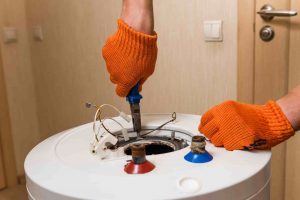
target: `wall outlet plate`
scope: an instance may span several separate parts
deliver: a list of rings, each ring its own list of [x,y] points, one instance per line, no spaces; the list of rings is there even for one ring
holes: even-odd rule
[[[204,25],[203,25],[205,41],[210,42],[222,42],[223,40],[223,24],[222,20],[213,20],[209,21],[204,21]]]

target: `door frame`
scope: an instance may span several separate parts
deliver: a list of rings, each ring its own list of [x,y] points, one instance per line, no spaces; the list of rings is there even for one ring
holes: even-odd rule
[[[255,1],[251,0],[243,0],[241,1],[237,1],[238,7],[238,44],[237,48],[238,52],[237,59],[238,57],[237,63],[238,67],[237,68],[237,99],[242,102],[249,103],[254,103],[254,89],[255,79],[254,75],[255,63]]]
[[[256,28],[256,10],[259,9],[257,3],[258,0],[241,0],[237,1],[238,5],[238,47],[237,45],[238,53],[238,57],[237,64],[238,62],[237,85],[237,99],[242,102],[249,103],[256,103],[260,101],[260,97],[256,95],[255,86],[260,85],[258,80],[256,79],[255,74],[258,74],[261,69],[255,66],[256,58],[255,54],[256,48],[255,44],[256,42],[256,34],[258,34]],[[284,198],[286,184],[282,177],[285,177],[286,171],[285,167],[286,163],[279,161],[285,160],[286,153],[286,144],[284,143],[272,149],[273,156],[272,157],[272,169],[271,196],[272,199],[280,199]],[[271,76],[276,74],[275,70],[271,71],[267,74]],[[259,88],[263,90],[268,90],[267,86],[262,86]]]
[[[1,109],[0,116],[0,147],[2,151],[2,158],[4,169],[6,186],[13,186],[17,184],[17,174],[15,158],[13,142],[11,125],[9,112],[8,107],[6,88],[4,79],[3,64],[1,49],[0,47],[0,111]]]
[[[4,162],[2,154],[2,149],[0,148],[0,190],[6,187],[5,173],[4,170]],[[1,148],[1,140],[0,142],[0,146]]]

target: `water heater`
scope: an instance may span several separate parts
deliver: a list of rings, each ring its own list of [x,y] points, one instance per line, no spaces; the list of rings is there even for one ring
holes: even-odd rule
[[[101,133],[106,131],[99,123],[90,123],[61,132],[45,140],[36,146],[28,155],[25,161],[26,183],[29,199],[34,200],[111,199],[190,199],[213,200],[248,200],[269,199],[270,167],[271,151],[228,151],[223,148],[218,148],[206,140],[205,152],[212,158],[202,162],[192,162],[188,157],[191,152],[191,145],[193,136],[201,136],[198,130],[198,125],[201,117],[196,115],[177,114],[175,119],[163,126],[161,125],[170,120],[170,114],[142,114],[142,133],[148,135],[135,141],[129,139],[136,137],[132,131],[132,123],[128,123],[120,117],[105,121],[105,126],[119,141],[117,149],[112,135],[102,135],[96,139],[99,144],[95,149],[95,136],[93,130],[97,129]],[[146,159],[154,166],[146,173],[128,173],[128,164],[133,160],[130,146],[135,143],[145,145]],[[101,144],[101,140],[106,141]]]

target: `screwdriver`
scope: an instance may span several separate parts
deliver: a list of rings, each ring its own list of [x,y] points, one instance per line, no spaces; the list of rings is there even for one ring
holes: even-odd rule
[[[132,116],[133,128],[134,132],[138,133],[137,134],[137,138],[140,138],[141,124],[140,104],[140,99],[141,101],[142,97],[139,93],[139,83],[138,83],[131,89],[127,97],[128,98],[126,98],[130,105],[131,115]]]

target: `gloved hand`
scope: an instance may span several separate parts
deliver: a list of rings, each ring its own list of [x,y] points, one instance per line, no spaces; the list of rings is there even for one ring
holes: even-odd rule
[[[118,21],[118,29],[116,33],[109,37],[105,45],[102,50],[103,56],[106,62],[107,69],[110,74],[110,80],[116,85],[116,92],[119,96],[123,97],[127,96],[130,90],[139,82],[140,84],[140,91],[143,84],[152,73],[154,72],[157,55],[157,35],[150,35],[136,31],[130,27],[124,22],[120,18]]]
[[[294,130],[290,123],[280,108],[274,101],[270,101],[263,105],[253,105],[240,103],[232,101],[228,101],[214,107],[204,114],[201,119],[201,123],[199,126],[199,131],[203,133],[216,146],[224,146],[227,150],[248,149],[269,149],[274,146],[294,135]]]

